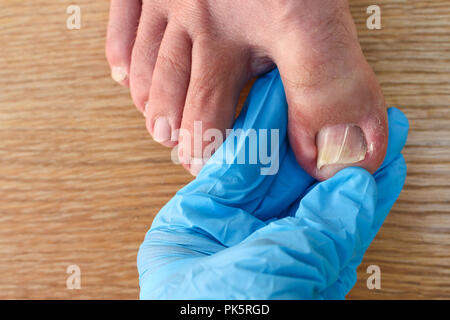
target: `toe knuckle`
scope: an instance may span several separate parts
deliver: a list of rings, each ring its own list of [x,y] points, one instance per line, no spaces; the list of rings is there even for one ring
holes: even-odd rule
[[[152,64],[154,60],[155,52],[155,48],[160,44],[155,44],[153,40],[151,39],[147,39],[142,37],[136,40],[136,43],[133,49],[133,58],[139,59],[139,60],[148,65]]]
[[[133,64],[130,70],[130,81],[133,89],[137,87],[141,87],[146,86],[150,84],[151,77],[151,73],[147,72],[147,69],[143,69],[135,66]]]
[[[201,110],[206,108],[207,109],[210,104],[214,101],[215,93],[214,86],[208,81],[208,77],[203,78],[193,78],[190,85],[190,91],[194,94],[191,94],[188,103],[190,108],[196,110]]]
[[[190,70],[189,71],[189,66],[185,63],[184,62],[185,59],[169,54],[160,53],[158,56],[158,63],[165,69],[170,70],[180,76],[185,77],[189,76]]]

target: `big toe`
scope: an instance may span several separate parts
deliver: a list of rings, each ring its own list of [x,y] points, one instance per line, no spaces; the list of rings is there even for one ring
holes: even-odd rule
[[[286,90],[289,107],[289,139],[297,159],[301,166],[311,175],[319,180],[328,179],[341,169],[351,166],[363,167],[372,173],[376,171],[383,161],[386,152],[388,135],[386,110],[382,92],[372,71],[366,63],[362,68],[356,67],[351,77],[334,79],[327,83],[316,87],[299,88],[287,83]]]

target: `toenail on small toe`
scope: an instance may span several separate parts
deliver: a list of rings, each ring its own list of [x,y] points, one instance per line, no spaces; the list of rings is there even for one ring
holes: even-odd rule
[[[367,151],[367,143],[363,131],[359,126],[352,124],[340,124],[322,128],[317,135],[316,140],[316,145],[318,149],[317,168],[320,170],[323,166],[335,164],[350,164],[359,162],[365,158]]]
[[[171,138],[171,127],[167,118],[165,117],[161,117],[157,118],[154,124],[153,131],[153,139],[157,142],[162,142],[169,141]]]
[[[123,82],[127,77],[127,73],[124,67],[112,67],[111,71],[111,75],[112,79],[119,83]]]

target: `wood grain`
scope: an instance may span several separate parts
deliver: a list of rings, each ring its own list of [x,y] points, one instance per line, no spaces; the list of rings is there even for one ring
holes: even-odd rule
[[[69,31],[66,27],[66,8],[73,1],[29,0],[0,0],[0,298],[64,299],[68,298],[127,299],[138,298],[137,250],[156,213],[173,194],[192,178],[183,170],[170,162],[169,151],[153,142],[146,132],[142,116],[134,108],[126,90],[112,83],[104,56],[104,41],[109,1],[75,1],[82,8],[82,29]],[[352,12],[357,24],[362,46],[383,87],[387,103],[402,109],[410,119],[411,131],[404,153],[408,166],[408,176],[405,188],[359,268],[357,284],[348,297],[353,299],[406,298],[450,298],[450,0],[379,1],[382,11],[382,30],[369,30],[365,27],[366,9],[373,1],[351,1]],[[80,265],[82,275],[81,290],[66,290],[66,268],[72,264]],[[382,290],[368,290],[366,286],[366,267],[373,264],[378,265],[382,273]]]

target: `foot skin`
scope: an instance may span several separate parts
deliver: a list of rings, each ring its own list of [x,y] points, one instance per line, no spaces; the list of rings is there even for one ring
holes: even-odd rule
[[[156,141],[168,147],[178,146],[178,152],[184,166],[194,175],[201,169],[201,164],[190,164],[198,151],[193,141],[195,122],[201,120],[200,134],[212,128],[224,133],[232,125],[240,91],[250,79],[278,66],[285,87],[289,108],[289,139],[298,161],[307,172],[319,180],[325,180],[344,167],[360,166],[373,173],[383,161],[387,144],[387,120],[385,104],[380,87],[360,48],[347,0],[251,0],[237,3],[232,0],[215,1],[211,0],[112,0],[109,20],[106,53],[111,69],[112,78],[123,85],[129,86],[134,103],[145,115],[147,129]],[[201,150],[209,144],[205,142]]]

